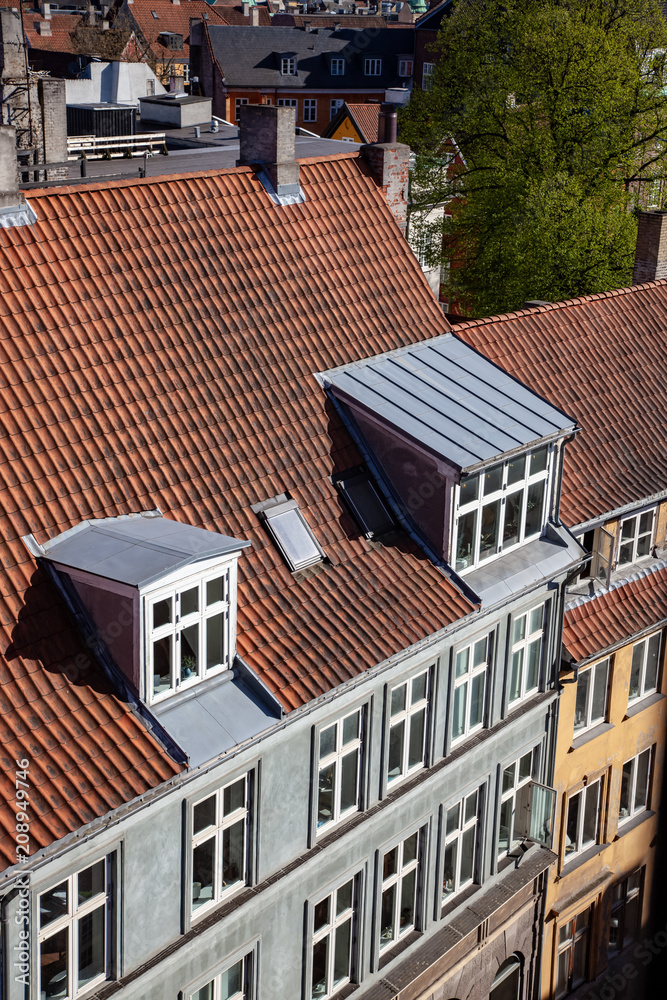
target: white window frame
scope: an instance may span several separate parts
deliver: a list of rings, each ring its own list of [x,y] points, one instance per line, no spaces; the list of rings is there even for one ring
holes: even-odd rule
[[[422,68],[422,90],[430,90],[433,83],[433,76],[435,69],[435,63],[424,62]]]
[[[575,712],[573,733],[575,738],[585,733],[606,721],[607,717],[610,683],[611,661],[608,657],[578,672],[575,706]],[[604,687],[604,702],[601,714],[593,714],[595,710],[595,695],[599,690],[602,683]],[[584,696],[580,698],[582,691]]]
[[[401,57],[398,61],[398,77],[410,77],[413,75],[414,61],[411,57]]]
[[[303,104],[303,122],[317,122],[317,99],[304,99]]]
[[[188,891],[190,895],[189,909],[192,922],[209,912],[223,900],[248,884],[250,875],[251,793],[252,772],[246,772],[220,787],[209,791],[193,800],[190,806],[191,826],[191,833],[189,853],[190,871]],[[243,821],[243,853],[241,877],[226,887],[223,883],[224,845],[226,832]],[[195,907],[195,850],[212,840],[214,841],[214,849],[211,898]],[[211,798],[215,799],[213,823],[195,834],[195,809]],[[225,792],[241,782],[243,782],[243,805],[225,814]],[[201,884],[198,891],[201,895]]]
[[[330,71],[331,75],[341,76],[345,74],[345,59],[341,57],[332,57],[330,64]]]
[[[550,472],[552,463],[552,446],[544,445],[531,451],[502,462],[497,462],[476,473],[464,476],[456,489],[455,503],[456,511],[452,536],[451,565],[461,574],[499,558],[507,552],[515,550],[529,540],[539,538],[547,520]],[[506,516],[510,510],[508,500],[521,492],[521,511],[519,516],[515,541],[503,541]],[[498,511],[495,549],[482,549],[484,511],[496,506]],[[540,513],[538,530],[527,531],[528,503],[529,492],[542,483],[542,508]],[[458,545],[459,527],[472,518],[472,531],[466,530],[472,537],[466,555],[459,557]],[[546,450],[545,469],[531,473],[532,458]],[[516,475],[513,467],[524,460],[524,474],[510,483],[510,476]],[[463,494],[464,489],[476,486],[476,496],[468,501]],[[498,480],[500,485],[493,489],[493,480]]]
[[[442,903],[446,904],[463,889],[474,883],[477,875],[479,835],[481,824],[483,797],[482,788],[478,788],[443,810],[443,837],[444,841],[443,856]],[[463,845],[472,839],[472,860],[470,877],[461,879],[462,859],[464,855]],[[449,850],[454,856],[452,863],[448,867],[447,858]]]
[[[333,120],[336,115],[344,104],[344,99],[335,98],[330,100],[330,121]]]
[[[310,988],[307,992],[307,996],[316,996],[325,1000],[353,981],[357,949],[357,925],[359,909],[360,880],[358,875],[353,875],[339,883],[335,888],[318,899],[310,908],[311,931],[310,952]],[[349,925],[348,975],[334,982],[337,939],[345,925]],[[315,970],[315,948],[329,938],[329,943],[326,949],[324,991],[315,993],[315,985],[313,981]],[[328,900],[328,920],[315,930],[316,909]],[[340,892],[351,884],[351,902],[338,913],[339,902],[338,897]]]
[[[653,747],[650,747],[623,764],[621,783],[621,790],[619,800],[619,827],[644,812],[649,811],[650,805],[653,764]],[[637,802],[638,784],[638,775],[646,760],[646,774],[644,791],[640,795],[639,803]],[[623,806],[624,788],[627,788],[627,807]],[[642,797],[645,801],[641,801]]]
[[[211,985],[212,989],[210,995],[212,1000],[222,1000],[222,978],[237,966],[241,965],[241,989],[231,994],[226,991],[224,1000],[250,1000],[252,984],[252,961],[253,957],[252,953],[229,964],[220,972],[197,989],[186,994],[187,1000],[200,1000],[201,993]]]
[[[86,864],[70,875],[56,882],[54,886],[40,893],[37,898],[37,924],[41,923],[40,898],[64,890],[67,903],[67,912],[51,921],[43,927],[39,926],[37,937],[37,951],[38,977],[37,994],[41,995],[42,990],[41,945],[64,930],[66,935],[68,959],[66,965],[67,997],[73,1000],[90,992],[111,978],[112,903],[112,855],[106,855]],[[104,908],[104,972],[87,981],[83,987],[78,988],[79,966],[79,942],[80,922],[88,916],[102,907]],[[78,877],[100,863],[104,864],[104,891],[83,902],[79,902]]]
[[[657,692],[660,681],[662,650],[662,632],[657,632],[633,644],[631,674],[629,685],[628,704],[633,704]],[[647,685],[647,668],[648,658],[650,650],[655,650],[656,663],[655,680]],[[636,678],[637,693],[633,696],[632,691],[634,678]]]
[[[511,623],[511,638],[507,676],[508,689],[507,696],[508,709],[512,710],[524,700],[537,692],[540,687],[547,627],[549,616],[550,602],[546,601],[524,612],[513,615]],[[531,657],[537,656],[536,676],[530,677]],[[518,676],[518,694],[513,697],[514,676]],[[523,633],[516,636],[521,622],[525,622]]]
[[[618,544],[616,568],[632,565],[639,560],[650,557],[656,521],[656,507],[633,514],[620,520],[618,532]],[[629,558],[623,558],[628,554],[622,551],[630,546]],[[650,514],[650,527],[646,527],[645,520]],[[630,534],[624,537],[625,526],[629,527]],[[639,553],[638,549],[647,549]]]
[[[486,727],[486,719],[488,682],[493,654],[495,633],[492,632],[455,651],[453,659],[451,714],[451,742],[453,746]],[[471,711],[475,700],[471,695],[481,683],[482,688],[481,703],[481,720],[471,723]],[[464,698],[462,731],[455,736],[454,729],[457,719],[457,703],[460,698]]]
[[[317,760],[317,775],[316,790],[317,802],[315,810],[318,836],[327,833],[342,820],[360,810],[362,805],[361,800],[363,765],[364,709],[360,707],[329,724],[323,725],[316,734]],[[355,804],[344,809],[341,804],[342,781],[345,764],[353,755],[356,761],[356,799]],[[330,817],[323,816],[323,812],[328,808],[326,802],[326,788],[322,783],[322,774],[331,768],[330,809]],[[333,749],[322,756],[322,741],[324,734],[334,729]],[[356,719],[357,723],[356,729],[357,735],[345,741],[346,722]]]
[[[422,841],[424,834],[421,829],[417,829],[401,839],[397,844],[382,853],[380,860],[380,871],[381,875],[377,926],[379,937],[379,953],[382,954],[386,949],[390,948],[406,935],[417,928],[419,921],[421,859]],[[405,909],[404,902],[404,893],[405,881],[414,875],[412,910],[413,910],[413,920],[401,928],[401,916]],[[390,936],[382,928],[382,916],[384,895],[394,889],[392,911],[392,926]],[[384,873],[385,861],[395,850],[396,854],[396,870],[385,877]],[[413,858],[405,859],[405,847],[416,836],[416,845]]]
[[[593,922],[595,910],[594,905],[590,905],[569,920],[556,926],[555,972],[554,993],[557,1000],[571,993],[588,978],[587,972],[589,961],[590,933]],[[574,958],[582,941],[585,949],[583,978],[574,980],[575,962]],[[561,955],[568,954],[568,969],[564,989],[559,990],[558,977]],[[563,930],[572,927],[566,938],[561,940]],[[582,919],[587,914],[587,922],[583,924]]]
[[[237,97],[235,100],[235,106],[234,111],[235,117],[234,121],[239,122],[239,111],[240,107],[249,105],[249,98],[241,98]]]
[[[144,629],[145,633],[143,671],[146,701],[150,705],[160,702],[209,678],[230,669],[233,655],[235,630],[233,618],[236,589],[236,560],[202,567],[198,573],[170,579],[169,583],[149,591],[142,592]],[[189,676],[185,676],[183,662],[178,670],[178,660],[183,631],[198,625],[198,670]],[[206,623],[217,615],[222,615],[222,663],[206,667]],[[170,636],[170,685],[162,690],[156,690],[154,662],[155,653],[154,644]],[[198,611],[182,617],[180,613],[180,599],[183,594],[198,588]],[[154,607],[165,600],[171,600],[171,622],[153,628]],[[222,579],[222,600],[206,605],[207,585],[220,578]]]
[[[429,720],[430,680],[431,667],[427,667],[388,689],[387,712],[389,718],[387,748],[387,761],[385,769],[387,785],[392,785],[426,766]],[[410,749],[413,727],[418,717],[423,715],[422,752],[420,760],[410,763]],[[403,726],[403,737],[399,769],[391,768],[395,773],[390,773],[392,732],[397,730]],[[393,710],[392,706],[397,702],[393,695],[405,688],[404,707]],[[417,697],[418,692],[417,684],[423,677],[425,680],[423,697]]]
[[[283,56],[281,59],[281,75],[286,76],[297,76],[297,56]]]
[[[564,858],[566,863],[592,846],[600,842],[601,811],[603,790],[603,779],[599,778],[567,796],[567,809],[563,833],[564,837]],[[593,836],[587,834],[585,829],[586,809],[594,804],[595,814],[595,830]],[[574,840],[570,837],[568,831],[570,824],[570,812],[576,801],[578,810]]]
[[[537,746],[504,767],[500,775],[499,796],[499,821],[497,845],[497,854],[500,859],[511,851],[520,840],[514,837],[515,816],[518,790],[532,780],[536,766],[538,750]],[[503,827],[503,817],[507,822],[507,847],[500,847],[500,841],[501,831]],[[509,773],[512,772],[511,779]]]
[[[364,76],[369,77],[379,77],[382,73],[382,57],[374,57],[368,56],[364,58]]]

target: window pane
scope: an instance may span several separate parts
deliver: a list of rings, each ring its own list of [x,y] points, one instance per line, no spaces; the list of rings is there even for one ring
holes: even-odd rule
[[[516,764],[513,764],[506,768],[503,773],[502,790],[503,793],[510,790],[514,786]]]
[[[473,819],[477,812],[477,806],[478,794],[477,791],[468,796],[465,801],[465,805],[464,822],[467,823]]]
[[[594,843],[597,841],[598,810],[599,790],[599,782],[588,788],[586,794],[583,824],[583,844]]]
[[[639,535],[644,534],[652,531],[653,519],[653,511],[648,511],[650,512],[645,513],[640,516],[639,531]]]
[[[630,812],[630,801],[632,774],[633,762],[629,761],[624,765],[622,775],[622,781],[620,801],[619,817],[622,819],[628,816]]]
[[[334,773],[334,768],[333,764],[319,771],[318,793],[318,815],[317,819],[319,827],[331,821],[333,817]]]
[[[192,995],[192,1000],[214,1000],[214,996],[213,991],[215,983],[211,982],[203,987]]]
[[[472,686],[470,712],[470,727],[472,728],[483,723],[484,699],[486,675],[482,672],[473,677]]]
[[[268,525],[284,550],[288,559],[295,568],[305,563],[317,562],[322,558],[309,530],[296,509],[291,509],[282,513],[268,517]]]
[[[224,789],[223,796],[223,814],[225,817],[239,809],[245,807],[245,778],[240,779]]]
[[[650,755],[650,751],[646,751],[639,756],[637,762],[637,770],[635,790],[634,811],[636,812],[647,807],[648,799],[648,784]]]
[[[314,906],[314,931],[316,932],[328,924],[330,920],[329,911],[330,911],[331,897],[327,897]]]
[[[579,675],[577,683],[574,729],[575,732],[587,726],[587,703],[591,677],[591,671],[587,670]]]
[[[333,725],[325,729],[320,732],[320,759],[324,758],[334,751],[336,746],[336,735],[337,725]]]
[[[79,963],[78,986],[80,990],[89,982],[99,976],[104,975],[106,971],[105,950],[106,933],[105,926],[105,904],[80,918],[78,922],[79,938]]]
[[[543,505],[546,480],[541,480],[536,483],[529,485],[526,509],[525,528],[525,537],[527,538],[540,533],[542,527],[543,513]]]
[[[404,684],[394,689],[391,694],[391,715],[393,716],[406,709],[406,705],[407,685]]]
[[[524,650],[520,649],[513,653],[512,657],[510,678],[509,699],[510,702],[518,699],[521,694],[521,689],[523,668]]]
[[[648,639],[644,687],[644,693],[648,693],[654,690],[657,686],[660,640],[660,634],[652,636]]]
[[[388,781],[393,780],[401,775],[403,770],[403,753],[405,733],[405,721],[401,722],[391,727],[390,734],[388,760]]]
[[[395,874],[397,870],[398,852],[398,848],[394,848],[386,853],[383,860],[383,881]]]
[[[245,820],[240,820],[227,829],[223,831],[223,861],[222,884],[223,889],[238,883],[244,879]]]
[[[356,809],[358,802],[358,752],[355,750],[343,758],[341,764],[341,800],[340,804],[341,814],[350,809]]]
[[[413,679],[412,684],[411,705],[414,705],[420,701],[424,700],[426,696],[427,682],[427,675],[424,673]]]
[[[184,617],[190,614],[196,613],[199,609],[199,587],[195,587],[180,593],[180,616]]]
[[[353,881],[351,880],[339,888],[336,894],[336,916],[342,914],[345,910],[350,909],[352,905]]]
[[[157,602],[153,606],[153,629],[173,622],[172,598],[170,597]]]
[[[171,678],[172,636],[168,635],[154,642],[153,643],[153,669],[154,673],[153,680],[155,694],[166,690],[171,687]]]
[[[351,918],[336,928],[334,956],[334,967],[333,976],[335,985],[348,978],[350,974],[351,942],[351,929],[352,923]]]
[[[558,965],[557,978],[556,995],[561,996],[568,992],[569,967],[570,955],[569,949],[558,955]]]
[[[207,799],[195,805],[193,812],[193,833],[195,835],[209,827],[215,825],[216,803],[215,796],[212,796]]]
[[[447,837],[458,829],[460,824],[460,803],[458,803],[447,811],[446,833]]]
[[[586,979],[586,959],[588,936],[584,935],[581,939],[576,942],[574,946],[574,956],[572,985],[573,987]]]
[[[222,601],[224,596],[223,583],[223,577],[219,577],[212,580],[207,581],[206,586],[206,601],[207,607]]]
[[[414,925],[415,917],[416,868],[403,876],[401,890],[401,907],[399,917],[399,933],[402,933]]]
[[[579,819],[582,793],[580,792],[575,795],[571,796],[568,803],[568,807],[565,848],[567,853],[575,852],[579,846]]]
[[[513,636],[512,640],[513,644],[517,643],[524,640],[526,633],[527,616],[525,614],[514,620],[513,629]]]
[[[489,469],[482,473],[483,481],[483,492],[485,496],[498,491],[502,487],[503,471],[503,465],[499,464]]]
[[[480,561],[490,557],[497,552],[499,535],[500,500],[482,506],[481,519],[480,544],[480,551],[479,555]]]
[[[320,941],[314,944],[313,949],[312,984],[312,998],[320,997],[327,992],[326,976],[328,961],[328,957],[329,937],[327,936]]]
[[[473,564],[474,558],[477,514],[477,510],[473,510],[459,517],[457,533],[456,562],[456,570],[462,570]]]
[[[466,647],[466,649],[459,651],[456,656],[455,671],[455,677],[458,678],[467,672],[469,664],[470,649]]]
[[[243,962],[242,960],[221,974],[220,1000],[229,1000],[237,994],[241,993],[243,986]]]
[[[519,761],[519,782],[520,782],[530,777],[532,772],[532,752],[529,752],[521,757]]]
[[[476,642],[473,649],[473,666],[476,667],[486,662],[487,656],[488,639],[485,638]]]
[[[403,866],[406,866],[416,859],[417,855],[418,835],[416,832],[405,840],[403,846]]]
[[[69,992],[67,971],[68,961],[67,945],[68,931],[64,929],[42,942],[40,946],[40,1000],[54,1000],[67,997]]]
[[[604,720],[606,712],[606,700],[608,665],[608,660],[594,668],[594,685],[592,701],[591,722],[600,722]]]
[[[223,639],[223,634],[224,614],[221,613],[210,617],[206,621],[206,669],[211,670],[221,665],[225,662]]]
[[[637,557],[645,556],[649,554],[651,545],[651,533],[639,537],[637,544]]]
[[[622,527],[621,536],[622,540],[633,539],[635,535],[636,518],[633,517],[626,520],[622,523]]]
[[[357,739],[359,735],[360,712],[357,712],[344,719],[343,724],[343,746]]]
[[[508,476],[507,480],[509,486],[520,481],[525,478],[525,469],[526,459],[525,455],[508,461]]]
[[[424,759],[425,714],[425,708],[413,714],[410,720],[410,734],[409,743],[408,766],[410,768],[422,763]]]
[[[472,879],[473,875],[475,839],[476,833],[474,826],[463,833],[461,845],[461,859],[460,882],[464,883]]]
[[[394,903],[396,888],[395,884],[388,888],[382,893],[381,908],[380,933],[381,938],[380,947],[383,947],[394,938]]]
[[[443,878],[443,895],[448,895],[455,891],[455,876],[457,867],[458,841],[455,841],[446,847],[445,852]]]
[[[531,635],[542,630],[544,617],[544,606],[539,606],[531,611],[529,617],[529,634]]]
[[[645,648],[645,644],[643,642],[633,646],[631,674],[629,686],[629,699],[631,700],[640,696],[641,674],[643,664]]]
[[[512,831],[512,821],[513,799],[512,797],[501,804],[500,817],[498,845],[499,852],[509,848]]]
[[[528,658],[525,690],[528,692],[537,689],[539,681],[539,674],[541,647],[541,639],[528,644]]]
[[[89,868],[78,874],[77,878],[78,900],[79,905],[86,902],[96,896],[105,892],[105,876],[106,864],[105,860],[101,860]]]
[[[182,680],[186,680],[197,675],[198,671],[199,651],[199,625],[195,624],[183,629],[180,634],[180,675]]]
[[[547,446],[534,451],[530,456],[530,475],[534,475],[547,469],[547,459],[548,451]]]
[[[213,899],[213,879],[215,848],[215,837],[193,849],[193,873],[192,896],[194,910]]]
[[[619,552],[619,565],[631,562],[633,557],[633,547],[632,543],[626,543],[621,546]]]
[[[503,536],[503,546],[509,546],[515,544],[519,541],[519,534],[521,522],[523,501],[523,491],[521,490],[512,494],[506,498],[505,511],[505,518]]]
[[[39,896],[39,901],[40,919],[39,923],[42,928],[68,912],[68,889],[67,882],[64,882],[53,889]]]
[[[479,475],[462,476],[460,483],[460,495],[459,504],[461,506],[478,499],[479,491]]]
[[[454,694],[453,705],[452,739],[455,739],[463,735],[465,728],[465,715],[468,684],[464,683],[455,688]]]

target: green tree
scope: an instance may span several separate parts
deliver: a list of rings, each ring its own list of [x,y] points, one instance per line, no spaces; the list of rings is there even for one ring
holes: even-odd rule
[[[444,233],[445,259],[451,260],[447,290],[476,316],[519,308],[527,298],[554,300],[602,291],[630,283],[637,223],[631,209],[638,185],[666,175],[667,91],[663,84],[667,30],[658,1],[648,0],[461,0],[443,24],[433,57],[437,63],[430,90],[416,90],[400,119],[401,138],[417,153],[411,192],[417,211],[415,230],[439,227]],[[427,206],[449,201],[452,218],[442,223],[425,222]],[[458,169],[452,167],[452,141],[460,152]],[[438,238],[431,242],[435,258],[444,242]]]

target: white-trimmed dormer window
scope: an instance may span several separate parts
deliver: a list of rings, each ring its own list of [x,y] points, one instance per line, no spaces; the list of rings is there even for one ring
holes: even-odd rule
[[[297,74],[297,61],[296,56],[283,56],[281,59],[281,75],[288,76],[293,76]]]
[[[336,75],[340,76],[344,75],[345,71],[345,59],[341,57],[331,57],[330,68],[331,75]]]
[[[517,456],[476,473],[462,477],[456,492],[456,515],[454,523],[453,559],[457,572],[469,569],[497,556],[541,534],[546,518],[550,456],[548,446],[543,446],[527,454]]]

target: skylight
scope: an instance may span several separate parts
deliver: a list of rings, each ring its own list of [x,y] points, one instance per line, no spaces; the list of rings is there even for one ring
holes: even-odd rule
[[[368,538],[373,538],[385,533],[395,527],[395,522],[381,498],[367,471],[362,468],[356,468],[340,476],[335,482],[336,487],[343,497],[353,517]]]
[[[253,510],[260,515],[278,548],[291,570],[295,572],[322,561],[324,553],[314,537],[299,508],[297,502],[282,495],[262,504],[253,505]]]
[[[151,13],[154,19],[159,19],[159,15],[158,14],[154,9]]]

